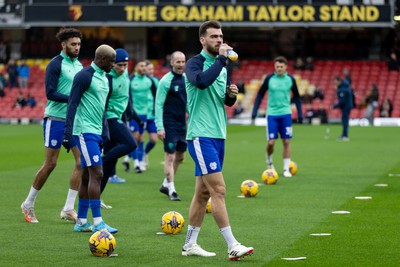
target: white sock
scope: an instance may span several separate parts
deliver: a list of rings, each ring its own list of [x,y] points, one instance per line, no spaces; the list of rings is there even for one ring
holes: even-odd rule
[[[188,228],[185,242],[185,246],[188,245],[195,244],[197,243],[197,239],[200,229],[200,227],[197,227],[189,225]]]
[[[76,197],[78,193],[78,191],[77,190],[69,189],[65,205],[63,209],[64,211],[73,210],[74,208]]]
[[[83,225],[87,223],[87,218],[78,218],[77,224],[82,225]]]
[[[125,157],[123,161],[129,163],[130,159],[128,155],[126,156]]]
[[[168,183],[169,195],[170,195],[174,192],[176,192],[174,184],[174,182],[170,182]]]
[[[237,244],[238,242],[233,235],[230,225],[226,227],[220,228],[220,231],[224,238],[227,244],[229,250],[232,247],[230,246]]]
[[[267,162],[268,166],[273,165],[273,160],[272,155],[266,155],[267,159],[266,164]]]
[[[136,167],[141,166],[139,164],[139,160],[137,159],[135,159],[134,162],[134,166]]]
[[[39,192],[39,190],[37,190],[32,186],[31,185],[30,191],[28,195],[28,196],[24,202],[24,206],[27,208],[33,207],[34,206],[37,195]]]
[[[168,187],[168,181],[166,177],[165,177],[163,182],[163,186],[166,187]]]
[[[283,160],[284,166],[284,170],[289,170],[289,165],[291,160],[289,159],[291,158],[284,158]]]
[[[94,225],[97,225],[103,221],[102,217],[94,217],[93,220]]]

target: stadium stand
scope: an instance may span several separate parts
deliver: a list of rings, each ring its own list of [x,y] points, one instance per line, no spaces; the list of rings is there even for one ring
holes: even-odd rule
[[[312,93],[317,84],[324,90],[324,99],[322,102],[328,113],[328,118],[339,118],[340,114],[338,110],[330,110],[329,108],[336,100],[336,93],[332,82],[334,75],[341,75],[344,67],[350,70],[352,81],[352,86],[355,92],[357,104],[361,103],[372,83],[376,83],[380,91],[380,101],[387,97],[391,99],[394,107],[400,107],[400,94],[396,94],[396,89],[400,87],[400,76],[399,72],[389,72],[387,69],[387,62],[383,61],[336,61],[329,60],[325,61],[315,61],[315,68],[313,71],[307,70],[295,70],[293,67],[293,62],[289,62],[288,70],[295,78],[299,87],[300,94]],[[10,90],[6,88],[6,96],[0,99],[0,118],[12,118],[19,119],[23,118],[34,119],[42,119],[46,103],[46,99],[44,86],[45,78],[45,68],[50,59],[28,59],[27,63],[31,68],[31,76],[29,82],[29,88],[22,91],[25,96],[29,93],[34,96],[37,101],[37,105],[33,108],[27,107],[22,108],[14,106],[19,90],[17,89]],[[249,116],[257,92],[262,83],[266,73],[273,73],[273,62],[260,60],[242,60],[239,68],[233,70],[231,79],[233,83],[241,79],[245,82],[246,88],[246,95],[242,102],[245,109],[243,116]],[[160,78],[170,70],[165,68],[162,60],[152,60],[155,67],[155,75]],[[364,112],[363,108],[356,107],[351,113],[351,118],[359,118],[363,117]],[[400,117],[400,109],[393,108],[393,117]],[[233,117],[233,112],[235,107],[227,108],[228,117]],[[261,105],[260,110],[264,110],[267,102],[267,97],[265,97]],[[320,104],[319,101],[313,101],[313,108],[317,108]],[[86,66],[90,64],[90,60],[82,60],[83,65]],[[130,69],[133,70],[133,62],[130,62]],[[294,108],[294,117],[297,117],[296,110]],[[374,116],[378,117],[378,110]]]

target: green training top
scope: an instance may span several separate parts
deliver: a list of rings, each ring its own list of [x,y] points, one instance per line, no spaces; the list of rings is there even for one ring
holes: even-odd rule
[[[128,105],[129,97],[129,82],[130,84],[127,68],[122,75],[119,75],[113,68],[107,76],[110,81],[111,78],[112,91],[109,100],[106,113],[106,118],[111,119],[116,118],[121,119],[122,115],[125,111]]]
[[[81,78],[82,82],[82,88],[84,91],[78,106],[74,122],[73,135],[79,135],[82,133],[88,133],[102,135],[103,120],[106,102],[109,91],[109,83],[105,71],[101,70],[93,61],[91,67],[83,69],[76,78]],[[89,86],[84,85],[90,83]],[[78,84],[77,88],[79,88]]]
[[[226,58],[219,56],[215,58],[202,51],[200,54],[190,59],[186,65],[186,74],[187,108],[189,114],[187,132],[187,140],[191,140],[196,137],[204,137],[222,139],[226,139],[226,130],[227,118],[225,108],[226,87],[227,83]],[[205,89],[199,88],[203,86],[207,86]],[[210,68],[211,72],[205,72]]]
[[[150,79],[150,78],[145,75],[141,76],[138,74],[136,72],[130,83],[130,86],[132,94],[132,102],[134,109],[138,115],[146,115],[148,114],[149,104],[149,94],[151,94],[151,89],[152,83]]]
[[[74,77],[76,73],[80,71],[83,67],[80,61],[76,58],[72,61],[70,57],[68,57],[62,50],[61,53],[52,59],[49,63],[46,68],[46,95],[48,100],[46,106],[44,113],[46,117],[50,116],[65,119],[67,110],[68,100],[71,90]]]

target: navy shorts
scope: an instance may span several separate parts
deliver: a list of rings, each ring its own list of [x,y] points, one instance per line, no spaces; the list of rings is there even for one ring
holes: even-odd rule
[[[164,152],[169,153],[173,153],[177,151],[181,152],[185,152],[187,148],[186,133],[185,129],[180,131],[175,129],[170,128],[166,128],[165,131],[165,138],[163,142],[164,144]]]

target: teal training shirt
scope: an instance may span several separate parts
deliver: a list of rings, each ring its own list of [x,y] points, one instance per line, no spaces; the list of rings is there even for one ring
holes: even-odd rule
[[[109,91],[109,83],[105,71],[101,70],[93,61],[90,67],[85,68],[77,74],[74,80],[73,88],[72,90],[82,93],[79,103],[77,107],[73,127],[73,135],[79,135],[83,133],[88,133],[102,135],[103,123],[106,102]]]
[[[209,55],[203,50],[202,52],[189,60],[186,65],[186,73],[187,109],[189,114],[187,132],[187,140],[191,140],[196,137],[204,137],[222,139],[226,139],[226,130],[227,118],[225,109],[226,87],[227,84],[226,57],[220,56],[215,58]]]
[[[112,87],[111,94],[108,103],[106,114],[107,119],[111,119],[116,118],[121,119],[122,115],[125,111],[128,105],[129,97],[129,84],[130,82],[127,69],[122,75],[119,75],[113,68],[108,75],[107,73],[107,78],[109,79],[109,83]]]
[[[135,73],[130,83],[130,86],[132,94],[132,102],[135,112],[139,115],[146,115],[148,114],[149,104],[149,94],[151,94],[151,89],[152,83],[149,77],[145,75],[142,76]]]
[[[260,88],[255,99],[253,109],[252,116],[253,120],[257,115],[259,107],[266,92],[268,91],[268,103],[266,109],[266,114],[269,115],[276,116],[292,114],[291,105],[291,92],[293,95],[293,100],[296,105],[298,111],[299,117],[302,121],[302,113],[300,97],[295,79],[290,75],[286,73],[280,77],[277,73],[274,73],[269,75],[265,78],[263,83]]]
[[[291,96],[291,90],[293,86],[293,80],[286,72],[284,75],[280,76],[275,73],[269,80],[268,87],[268,94],[267,115],[282,115],[291,114],[291,106],[290,102]]]
[[[46,68],[46,79],[45,83],[46,87],[46,95],[48,100],[46,106],[44,114],[46,118],[50,116],[65,119],[67,110],[68,100],[71,90],[74,77],[83,67],[82,63],[76,58],[72,60],[70,57],[68,57],[62,50],[61,53],[52,59],[49,63]]]

